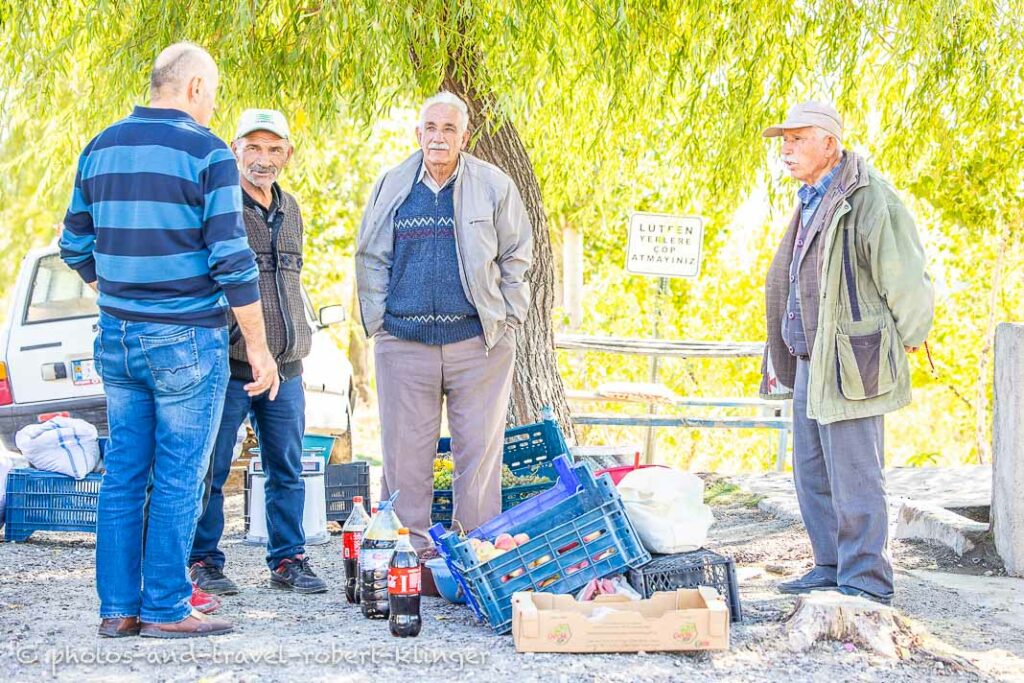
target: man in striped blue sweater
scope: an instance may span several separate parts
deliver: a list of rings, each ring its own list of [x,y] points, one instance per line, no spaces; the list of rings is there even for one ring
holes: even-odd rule
[[[82,152],[60,242],[62,259],[99,292],[100,318],[93,354],[107,394],[110,435],[98,508],[96,571],[101,617],[100,635],[178,638],[230,632],[232,624],[193,612],[186,562],[197,520],[203,480],[222,410],[228,376],[227,310],[230,306],[245,338],[254,379],[246,388],[250,395],[276,396],[279,380],[276,364],[267,347],[255,263],[244,231],[238,170],[230,149],[208,129],[218,83],[218,70],[210,55],[193,44],[181,43],[168,47],[156,59],[151,76],[151,103],[101,132]],[[147,483],[152,482],[148,525],[143,518]]]

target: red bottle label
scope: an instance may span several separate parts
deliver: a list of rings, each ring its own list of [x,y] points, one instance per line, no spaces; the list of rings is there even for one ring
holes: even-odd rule
[[[391,595],[401,595],[405,596],[418,595],[421,590],[421,570],[419,566],[410,568],[393,567],[389,569],[388,576],[388,593]]]
[[[353,560],[358,559],[363,535],[359,530],[352,532],[343,532],[343,559],[348,560]]]

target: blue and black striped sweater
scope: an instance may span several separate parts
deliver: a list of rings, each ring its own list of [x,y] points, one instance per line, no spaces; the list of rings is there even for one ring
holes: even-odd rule
[[[88,144],[80,157],[71,201],[60,240],[61,256],[87,282],[98,281],[100,309],[123,320],[215,327],[226,325],[226,308],[247,305],[259,299],[258,274],[242,220],[242,200],[236,161],[226,144],[184,112],[176,110],[136,107],[131,115],[104,130]]]

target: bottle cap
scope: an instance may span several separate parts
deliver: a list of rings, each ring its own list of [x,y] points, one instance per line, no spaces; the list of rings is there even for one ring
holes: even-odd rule
[[[409,533],[409,529],[405,527],[402,527],[398,529],[398,535],[408,535]]]
[[[354,504],[361,504],[363,501],[363,497],[361,496],[353,496],[352,500]]]

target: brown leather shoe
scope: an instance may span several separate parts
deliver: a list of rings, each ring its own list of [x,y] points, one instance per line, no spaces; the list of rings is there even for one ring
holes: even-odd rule
[[[140,626],[139,617],[134,617],[112,618],[102,619],[101,624],[98,630],[98,635],[103,637],[118,638],[138,635],[140,632]]]
[[[140,636],[147,637],[172,639],[197,637],[226,634],[233,631],[233,624],[227,621],[210,617],[193,610],[192,614],[179,622],[167,623],[142,623]]]

